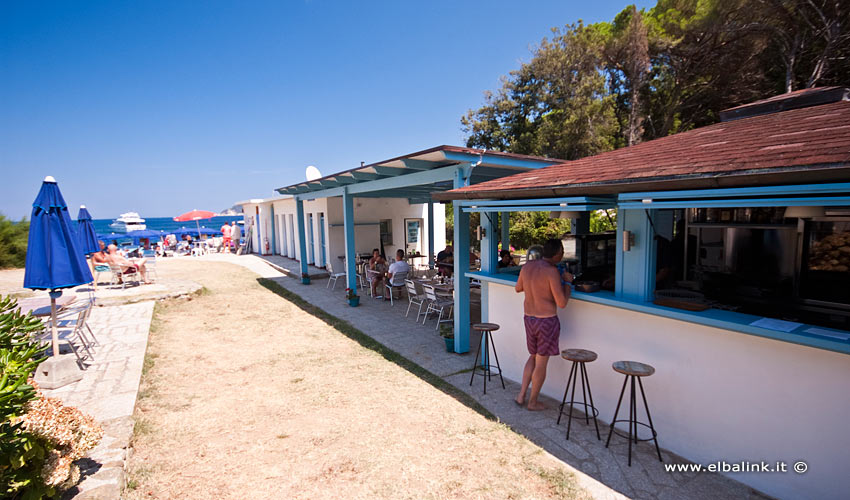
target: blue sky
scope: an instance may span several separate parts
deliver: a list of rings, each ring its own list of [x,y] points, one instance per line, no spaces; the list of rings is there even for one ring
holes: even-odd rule
[[[306,165],[315,165],[325,174],[443,144],[463,145],[460,116],[483,101],[483,91],[499,87],[499,78],[529,59],[531,47],[550,34],[550,28],[583,19],[587,23],[611,20],[627,3],[616,1],[483,1],[377,2],[283,1],[47,2],[6,0],[0,4],[0,143],[0,213],[16,219],[28,215],[43,176],[55,176],[75,216],[78,204],[86,203],[95,218],[110,218],[130,209],[148,217],[171,216],[194,208],[220,210],[241,199],[274,195],[272,189],[303,180]]]

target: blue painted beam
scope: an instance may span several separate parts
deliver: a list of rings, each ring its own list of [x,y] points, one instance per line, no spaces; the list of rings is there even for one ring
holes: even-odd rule
[[[335,187],[339,185],[339,184],[336,180],[330,179],[324,179],[318,181],[322,187]]]
[[[384,177],[376,173],[372,173],[355,171],[356,172],[350,172],[353,178],[358,181],[368,181],[380,179]]]
[[[296,215],[299,244],[299,258],[303,284],[309,284],[310,282],[309,277],[303,278],[309,274],[307,259],[306,242],[305,219],[303,202],[300,198],[296,197]]]
[[[351,184],[357,182],[355,178],[351,176],[340,175],[333,178],[338,184],[342,185],[346,185]]]
[[[412,159],[404,159],[400,161],[404,164],[404,167],[415,170],[431,170],[440,167],[440,164],[436,162],[422,160]]]
[[[391,167],[373,166],[373,168],[378,174],[386,176],[395,176],[402,175],[408,173],[407,169],[401,168]]]
[[[613,197],[597,196],[578,196],[574,197],[548,198],[517,199],[507,200],[455,200],[454,203],[457,203],[464,207],[478,206],[479,207],[494,207],[514,205],[532,206],[533,205],[559,205],[563,207],[572,204],[601,204],[610,203],[612,207],[616,205],[617,200]]]
[[[799,206],[844,206],[850,204],[850,196],[824,196],[820,197],[805,197],[795,198],[791,197],[779,198],[739,198],[711,199],[697,198],[688,200],[654,201],[647,203],[640,201],[619,202],[618,207],[622,209],[645,209],[649,208],[660,209],[687,208],[722,207],[754,207]]]
[[[751,196],[807,195],[837,193],[850,193],[850,183],[828,183],[824,184],[789,185],[775,186],[760,186],[736,188],[727,188],[692,190],[662,191],[623,193],[618,196],[619,201],[628,201],[648,199],[706,198],[740,197]]]
[[[427,229],[428,245],[428,258],[429,268],[432,269],[435,267],[435,245],[434,236],[435,232],[434,213],[434,203],[431,201],[427,201],[427,213],[428,225]]]
[[[510,212],[500,211],[501,237],[502,249],[510,250],[510,235],[509,231],[510,225],[510,217],[509,219]]]
[[[534,169],[542,168],[548,166],[562,163],[564,162],[554,160],[548,161],[537,161],[529,159],[516,158],[487,154],[483,154],[483,163],[492,165],[496,165]],[[476,154],[448,151],[444,151],[444,155],[447,160],[463,162],[476,163],[482,156]]]
[[[615,290],[616,296],[628,300],[649,301],[654,300],[656,247],[653,228],[650,222],[650,217],[654,215],[654,210],[629,210],[618,211],[617,238],[617,254],[615,264]],[[634,237],[634,242],[631,246],[629,251],[624,251],[623,246],[624,231],[629,231]]]
[[[348,289],[356,290],[357,282],[355,252],[355,233],[354,210],[353,201],[354,197],[344,191],[343,196],[344,232],[345,244],[346,283]]]
[[[454,300],[455,304],[454,311],[454,320],[455,352],[460,353],[470,352],[470,330],[471,316],[469,279],[465,277],[469,267],[470,238],[469,229],[469,214],[461,209],[460,204],[453,204],[454,218]],[[468,185],[470,164],[466,164],[456,167],[454,174],[454,187],[458,188]]]

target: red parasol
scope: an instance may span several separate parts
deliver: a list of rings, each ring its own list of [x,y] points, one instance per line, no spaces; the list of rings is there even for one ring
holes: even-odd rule
[[[216,216],[215,212],[200,210],[193,210],[173,218],[174,221],[182,222],[189,221],[195,221],[205,219],[209,219]]]
[[[195,220],[198,228],[198,237],[200,240],[200,229],[198,221],[204,219],[209,219],[218,215],[214,212],[201,210],[192,210],[192,211],[185,213],[173,218],[174,221],[182,222]]]

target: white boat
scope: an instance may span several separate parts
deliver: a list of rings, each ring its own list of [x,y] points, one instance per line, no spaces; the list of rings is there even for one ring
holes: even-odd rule
[[[146,229],[145,219],[141,218],[137,212],[128,212],[122,214],[110,224],[110,227],[121,232],[127,232]]]

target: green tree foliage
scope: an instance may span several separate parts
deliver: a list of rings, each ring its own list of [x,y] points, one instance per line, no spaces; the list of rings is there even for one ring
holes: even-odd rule
[[[850,5],[846,0],[660,0],[648,12],[629,5],[611,21],[584,26],[581,21],[553,31],[552,39],[545,38],[533,52],[532,59],[504,78],[501,89],[485,93],[485,104],[461,118],[468,146],[555,157],[570,160],[714,123],[723,109],[787,91],[822,85],[847,85],[850,77]]]
[[[29,315],[24,316],[15,310],[16,301],[10,297],[0,298],[0,493],[4,498],[17,496],[26,491],[25,498],[39,498],[50,493],[41,480],[41,472],[47,449],[45,441],[23,430],[19,418],[25,413],[27,404],[36,398],[36,392],[28,382],[46,349],[33,340],[33,333],[42,328],[41,321]]]
[[[17,268],[24,267],[25,263],[29,228],[29,222],[24,219],[16,223],[8,219],[0,213],[0,269],[9,268]]]

